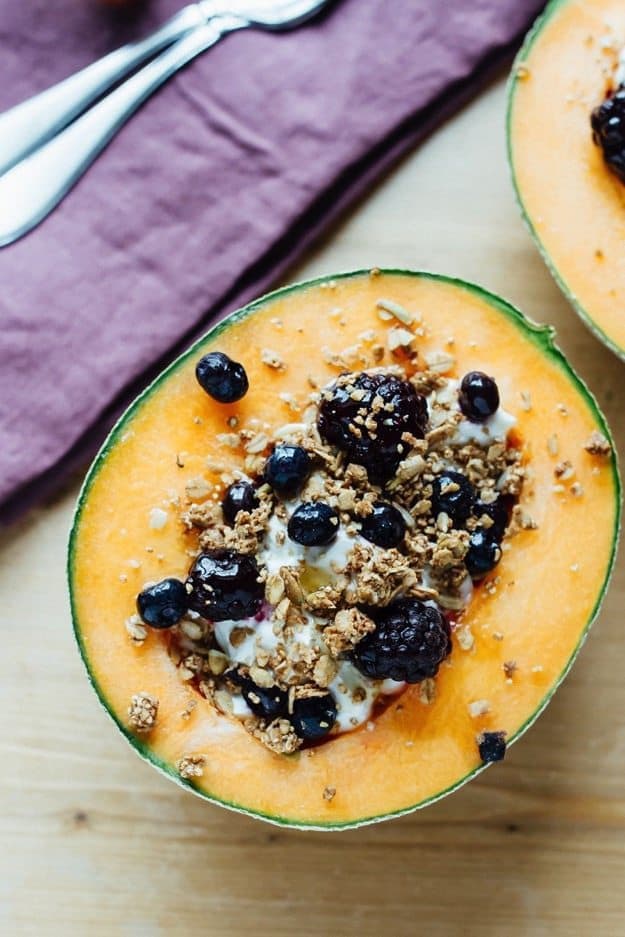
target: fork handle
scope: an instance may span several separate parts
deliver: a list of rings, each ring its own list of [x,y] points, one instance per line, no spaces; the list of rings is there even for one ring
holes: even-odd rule
[[[146,61],[193,29],[205,23],[206,19],[199,6],[194,4],[181,10],[159,29],[143,40],[123,46],[66,79],[0,115],[0,173],[4,172],[53,136],[119,81]]]
[[[241,21],[215,19],[184,37],[103,99],[45,145],[20,162],[0,178],[0,247],[8,245],[31,230],[51,212],[84,173],[116,133],[145,100],[174,73],[197,55],[216,43],[224,34],[248,24]]]

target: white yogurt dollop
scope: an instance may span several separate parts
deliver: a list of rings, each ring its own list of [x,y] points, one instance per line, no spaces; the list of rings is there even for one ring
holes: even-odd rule
[[[271,619],[267,618],[259,622],[254,618],[236,621],[230,620],[216,622],[214,628],[215,639],[220,648],[234,663],[252,666],[255,662],[256,648],[261,647],[270,653],[278,647],[278,639],[274,633]],[[232,632],[237,629],[248,629],[251,633],[239,643],[232,644]]]
[[[270,519],[264,542],[257,554],[257,563],[265,566],[270,574],[275,574],[284,566],[297,567],[303,563],[328,575],[336,574],[345,568],[349,555],[359,538],[350,536],[341,528],[332,544],[325,547],[305,547],[293,541],[288,537],[286,524],[274,514]]]
[[[485,443],[505,440],[509,431],[516,423],[516,418],[500,406],[494,415],[482,423],[474,423],[464,418],[458,425],[453,441],[463,445],[470,442]]]
[[[464,418],[458,424],[451,442],[461,446],[474,441],[481,444],[498,441],[505,441],[509,431],[517,422],[515,417],[500,405],[496,412],[488,419],[481,423],[476,423]],[[431,394],[428,400],[428,405],[431,422],[436,423],[436,411],[433,404],[437,402],[447,406],[457,400],[460,381],[449,379],[445,387]]]

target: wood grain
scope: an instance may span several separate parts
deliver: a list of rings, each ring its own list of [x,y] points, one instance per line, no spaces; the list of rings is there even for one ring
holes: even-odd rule
[[[87,683],[72,640],[64,578],[65,548],[77,482],[60,498],[2,537],[0,544],[0,614],[3,644],[0,659],[0,933],[8,935],[163,935],[168,934],[263,935],[457,935],[625,935],[625,732],[624,627],[625,575],[621,561],[599,621],[570,677],[536,727],[510,751],[508,759],[450,798],[411,817],[352,832],[328,834],[288,832],[206,805],[159,776],[127,747],[99,706]],[[537,255],[517,214],[505,166],[503,124],[504,90],[501,82],[404,163],[293,277],[373,264],[427,268],[468,277],[505,294],[538,320],[556,323],[562,346],[598,396],[624,449],[625,373],[623,366],[590,336],[561,297]]]

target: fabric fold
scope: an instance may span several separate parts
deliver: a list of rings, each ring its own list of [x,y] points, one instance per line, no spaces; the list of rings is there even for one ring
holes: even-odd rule
[[[246,32],[233,35],[181,72],[142,108],[53,215],[25,238],[0,253],[0,519],[7,522],[47,496],[93,453],[118,413],[147,380],[216,319],[272,286],[301,254],[402,155],[478,91],[508,56],[543,3],[535,0],[397,0],[341,0],[318,21],[289,34]],[[104,9],[93,0],[21,4],[0,0],[0,47],[6,79],[0,88],[2,110],[80,67],[134,35],[142,35],[181,5],[175,0],[158,0],[138,7],[133,19]]]

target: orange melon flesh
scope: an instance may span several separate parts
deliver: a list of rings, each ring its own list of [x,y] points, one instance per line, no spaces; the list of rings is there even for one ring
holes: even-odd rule
[[[586,323],[620,356],[625,356],[625,261],[622,248],[625,238],[625,186],[606,168],[601,150],[591,141],[590,112],[603,100],[618,52],[601,47],[606,38],[615,39],[625,48],[625,5],[619,0],[555,0],[535,26],[518,58],[511,82],[508,124],[509,156],[518,197],[526,219],[552,272]]]
[[[553,345],[549,331],[529,324],[515,309],[477,288],[430,275],[389,272],[371,276],[367,272],[304,285],[271,295],[211,332],[157,380],[123,417],[92,468],[79,503],[71,542],[69,571],[75,629],[83,656],[101,701],[141,754],[176,778],[176,761],[188,753],[206,755],[205,774],[190,786],[206,797],[281,823],[328,828],[353,825],[406,811],[434,800],[469,778],[480,766],[475,734],[480,730],[505,730],[512,741],[535,718],[568,668],[602,599],[615,550],[620,502],[615,460],[590,455],[582,448],[592,431],[608,432],[592,398]],[[324,361],[324,353],[357,344],[362,333],[372,328],[383,341],[387,327],[377,316],[376,303],[382,297],[422,313],[428,334],[419,341],[419,351],[442,350],[451,336],[459,375],[477,368],[496,375],[504,406],[514,414],[531,460],[533,478],[522,499],[540,529],[517,534],[498,568],[499,583],[493,596],[479,588],[465,618],[476,639],[472,652],[455,649],[438,676],[436,698],[429,706],[420,700],[419,687],[411,687],[369,725],[291,757],[270,753],[235,720],[222,715],[181,681],[168,655],[162,633],[152,632],[142,647],[132,646],[123,623],[135,610],[135,596],[146,581],[186,573],[193,536],[185,533],[169,500],[178,494],[184,503],[185,482],[198,475],[217,479],[205,469],[207,456],[233,467],[241,465],[236,453],[215,441],[232,415],[266,421],[272,430],[296,419],[277,395],[286,392],[304,401],[310,392],[307,374],[325,383],[338,372]],[[251,382],[248,396],[233,406],[216,405],[199,387],[193,374],[196,361],[210,349],[218,349],[243,362]],[[136,738],[126,725],[130,697],[141,690],[157,696],[160,702],[157,725],[147,738]],[[585,493],[580,497],[553,491],[555,461],[570,458]],[[288,364],[285,372],[274,371],[260,362],[260,349],[274,349]],[[166,507],[169,519],[161,530],[150,529],[149,518],[153,507]],[[469,702],[488,699],[491,712],[476,719],[468,715]],[[507,683],[502,664],[513,659],[519,667],[513,679]],[[560,442],[557,457],[549,453],[548,438],[556,434]],[[523,409],[520,391],[531,392],[532,409]],[[181,716],[191,698],[198,703],[187,720]],[[337,790],[331,802],[322,797],[327,786]]]

